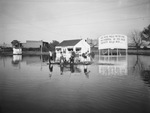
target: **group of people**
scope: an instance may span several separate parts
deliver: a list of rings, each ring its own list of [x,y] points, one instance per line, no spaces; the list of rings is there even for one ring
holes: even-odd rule
[[[87,78],[89,78],[89,74],[90,72],[87,67],[87,65],[84,65],[84,67],[83,71]],[[50,71],[49,76],[51,79],[52,75],[53,69],[53,64],[51,63],[49,63],[49,71]],[[60,64],[60,75],[63,75],[64,69],[64,68],[68,68],[69,67],[65,67],[64,64]],[[69,69],[70,67],[70,72],[73,73],[75,72],[75,65],[71,63],[70,62],[70,66]]]
[[[84,62],[88,61],[88,58],[93,59],[95,55],[94,52],[90,53],[88,51],[84,53],[80,56],[82,56],[84,60],[83,59]],[[52,63],[53,60],[55,63],[56,56],[56,52],[55,51],[53,52],[49,51],[49,63]],[[73,52],[72,50],[71,55],[69,59],[69,63],[74,63],[75,61],[76,55],[74,51]],[[64,63],[66,60],[66,58],[64,57],[62,52],[60,52],[60,64]]]
[[[50,77],[52,75],[53,69],[53,63],[55,63],[56,57],[56,52],[49,51],[49,65]],[[76,55],[74,51],[73,50],[69,59],[70,66],[70,70],[73,74],[74,70],[74,64]],[[64,66],[64,62],[66,61],[65,56],[64,58],[62,51],[60,54],[60,58],[59,65],[60,63],[60,68],[61,76],[63,74]],[[83,53],[82,56],[84,59],[84,61],[87,61],[87,57],[90,56],[94,58],[94,54],[90,54],[87,52],[85,53]],[[87,66],[84,66],[84,72],[87,76],[88,75],[90,71],[87,71]]]

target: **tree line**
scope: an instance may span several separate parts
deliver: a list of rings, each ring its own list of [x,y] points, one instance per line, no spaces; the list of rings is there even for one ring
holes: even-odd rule
[[[150,25],[149,25],[146,27],[141,31],[135,30],[131,32],[129,36],[131,40],[132,43],[134,43],[134,47],[135,46],[137,50],[142,47],[145,49],[149,46],[150,46]],[[59,42],[55,40],[52,41],[52,42],[44,44],[46,45],[42,47],[43,51],[47,51],[51,50],[49,51],[54,51],[56,46],[60,43]],[[17,40],[13,40],[11,43],[13,47],[17,48],[22,47],[22,44]],[[93,46],[94,48],[96,44],[97,46],[97,43],[94,43],[92,39],[89,43],[90,45],[93,44],[92,48]],[[39,49],[41,49],[40,47]]]
[[[38,50],[36,51],[41,50],[41,47],[42,47],[42,51],[46,52],[47,51],[55,51],[55,47],[60,43],[58,41],[54,40],[53,41],[49,43],[45,43],[44,45],[45,46],[41,46],[38,48],[24,48],[22,44],[23,43],[19,43],[21,42],[17,40],[13,40],[11,43],[14,48],[23,48],[23,50],[29,50],[33,51],[31,50],[35,51]]]
[[[146,27],[141,31],[135,30],[132,32],[131,32],[130,36],[132,44],[133,43],[134,43],[137,50],[142,47],[145,49],[148,48],[146,47],[150,45],[150,25],[149,25]]]

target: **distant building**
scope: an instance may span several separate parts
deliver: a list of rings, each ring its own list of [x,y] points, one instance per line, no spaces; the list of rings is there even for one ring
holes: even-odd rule
[[[146,48],[144,47],[149,48],[150,48],[150,41],[143,40],[141,43],[140,49],[141,48]]]
[[[136,48],[136,44],[134,43],[128,43],[128,49],[135,49]]]
[[[67,61],[69,59],[73,51],[77,54],[81,56],[82,54],[87,52],[90,53],[91,51],[90,46],[85,40],[81,39],[77,39],[75,40],[66,40],[62,41],[59,45],[56,46],[56,58],[60,58],[60,54],[62,51],[62,53],[66,59]]]
[[[47,44],[49,43],[41,40],[42,41],[39,41],[27,40],[26,43],[22,43],[22,47],[25,48],[40,48],[46,45]]]

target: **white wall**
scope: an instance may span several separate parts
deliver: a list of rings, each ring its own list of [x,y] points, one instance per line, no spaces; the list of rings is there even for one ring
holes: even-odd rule
[[[86,53],[88,50],[90,54],[90,51],[91,53],[90,46],[85,40],[82,40],[74,46],[70,46],[62,47],[57,46],[56,48],[61,48],[62,53],[65,48],[66,50],[66,53],[62,55],[67,59],[65,60],[69,60],[69,59],[71,55],[71,53],[66,49],[68,48],[73,48],[73,52],[74,50],[76,53],[75,49],[76,51],[76,48],[81,47],[82,49],[81,48],[81,53],[80,53],[82,56],[82,53]],[[59,61],[60,55],[60,51],[56,51],[56,61],[58,59]]]
[[[59,59],[61,55],[60,52],[62,52],[63,56],[67,59],[65,60],[69,60],[69,59],[71,55],[71,53],[66,49],[69,48],[73,48],[73,46],[60,47],[58,46],[55,48],[61,48],[61,51],[57,51],[56,49],[55,53],[56,51],[56,60],[60,60]],[[67,53],[63,53],[64,49],[66,52]]]
[[[81,47],[82,49],[81,50],[81,54],[87,52],[88,50],[90,54],[91,51],[90,46],[85,40],[81,40],[78,44],[75,45],[75,49],[77,47]]]
[[[13,48],[13,54],[22,54],[22,48],[16,49],[17,48]]]

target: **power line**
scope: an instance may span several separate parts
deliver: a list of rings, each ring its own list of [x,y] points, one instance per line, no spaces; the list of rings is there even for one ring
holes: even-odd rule
[[[94,24],[106,22],[116,22],[114,21],[118,22],[123,21],[133,20],[137,20],[142,19],[142,20],[146,19],[150,19],[149,15],[148,17],[142,17],[128,18],[123,19],[109,20],[103,20],[95,22],[85,23],[74,24],[68,25],[63,25],[60,27],[67,27],[71,26],[84,25]]]
[[[9,15],[7,11],[7,13],[5,12],[6,13],[2,13],[8,16],[12,15],[10,16],[12,17],[19,21],[25,23],[23,24],[27,24],[31,26],[32,27],[34,27],[38,29],[42,29],[41,30],[54,35],[57,36],[55,35],[60,36],[72,36],[74,35],[69,35],[60,33],[56,32],[58,33],[51,31],[50,31],[46,29],[31,23],[28,23],[21,19],[9,13]]]
[[[64,18],[72,16],[70,17],[74,16],[78,16],[80,15],[84,16],[82,15],[92,14],[92,15],[96,13],[105,13],[107,11],[111,12],[116,10],[127,9],[125,8],[135,7],[143,5],[150,4],[150,1],[145,1],[147,2],[144,2],[132,5],[122,7],[118,8],[104,9],[102,10],[98,9],[99,7],[93,9],[96,9],[96,11],[92,9],[89,11],[91,12],[87,11],[84,12],[78,11],[80,13],[74,13],[73,15],[73,13],[69,15],[64,16],[62,17],[63,16],[59,17],[58,15],[59,20],[61,17],[61,19]],[[88,10],[89,10],[89,9],[88,8]]]

